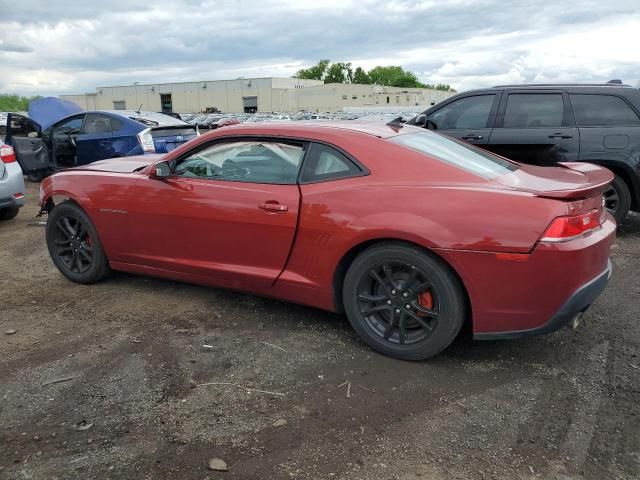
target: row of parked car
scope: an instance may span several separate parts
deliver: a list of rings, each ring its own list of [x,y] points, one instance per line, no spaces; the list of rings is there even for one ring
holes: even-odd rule
[[[376,120],[392,119],[400,116],[407,121],[416,114],[408,112],[400,112],[392,114],[366,113],[361,114],[347,113],[329,113],[299,112],[294,114],[273,112],[274,113],[236,114],[222,114],[218,113],[208,114],[197,114],[193,113],[181,114],[179,116],[182,120],[192,125],[196,126],[201,130],[210,129],[214,129],[228,125],[240,123],[267,122],[279,122],[313,120],[355,120],[359,119]]]

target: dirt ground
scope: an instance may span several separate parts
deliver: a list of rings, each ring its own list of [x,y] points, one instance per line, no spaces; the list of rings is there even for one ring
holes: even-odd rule
[[[640,479],[640,216],[635,216],[622,226],[613,253],[614,274],[608,288],[586,315],[586,324],[576,331],[564,330],[547,336],[503,342],[459,341],[434,360],[416,363],[401,362],[376,354],[358,340],[343,317],[308,308],[242,294],[119,273],[100,285],[84,286],[67,282],[51,263],[44,243],[44,229],[35,223],[37,184],[28,184],[28,204],[14,221],[0,223],[0,479],[82,478],[119,479],[436,479]],[[209,471],[208,460],[218,457],[227,463],[229,472]]]

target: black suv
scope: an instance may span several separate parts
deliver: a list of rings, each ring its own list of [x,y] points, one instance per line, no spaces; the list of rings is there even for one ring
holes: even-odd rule
[[[461,139],[519,162],[546,166],[565,161],[583,161],[605,166],[615,174],[614,181],[605,193],[605,205],[619,223],[630,210],[640,211],[640,90],[613,81],[606,84],[590,85],[523,85],[503,86],[465,92],[449,98],[411,119],[406,123],[440,131],[447,135]]]

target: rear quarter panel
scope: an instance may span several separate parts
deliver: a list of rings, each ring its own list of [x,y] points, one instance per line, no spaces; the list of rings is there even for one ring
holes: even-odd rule
[[[276,284],[276,289],[294,288],[301,290],[306,302],[327,309],[333,309],[333,281],[337,265],[351,250],[369,241],[391,239],[408,241],[436,251],[454,250],[529,253],[554,217],[568,213],[566,204],[555,200],[544,199],[485,180],[464,170],[376,137],[360,135],[345,141],[342,135],[326,139],[342,148],[370,169],[368,176],[301,185],[301,203],[299,224],[295,242],[286,268]]]

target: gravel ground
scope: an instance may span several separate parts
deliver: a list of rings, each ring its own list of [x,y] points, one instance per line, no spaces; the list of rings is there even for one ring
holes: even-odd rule
[[[606,291],[586,314],[586,324],[575,331],[565,330],[546,336],[506,342],[472,342],[461,338],[440,356],[427,362],[406,363],[375,354],[358,340],[343,317],[308,308],[242,294],[119,273],[100,285],[82,286],[67,282],[48,259],[43,228],[35,223],[37,184],[28,184],[29,203],[14,221],[0,223],[0,479],[76,478],[127,479],[410,479],[640,479],[640,216],[633,216],[621,229],[613,253],[614,275]],[[222,472],[207,469],[211,458],[224,459],[230,471]]]

